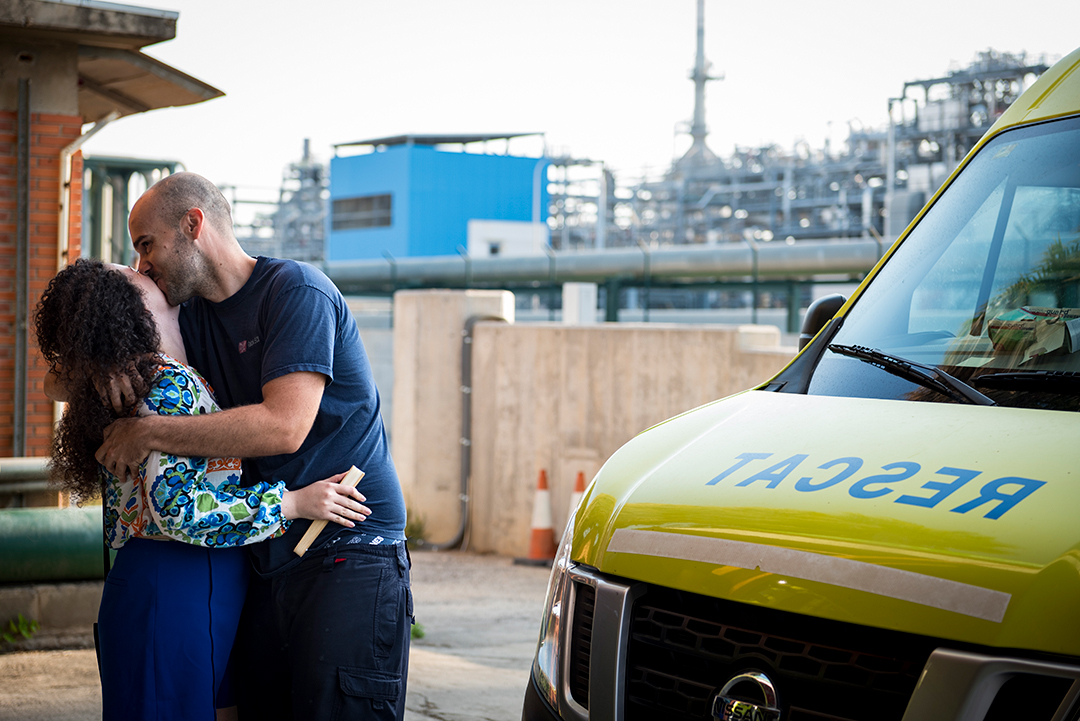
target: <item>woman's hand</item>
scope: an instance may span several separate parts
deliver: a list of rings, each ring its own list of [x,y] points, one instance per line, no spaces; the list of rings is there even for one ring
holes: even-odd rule
[[[116,415],[124,415],[125,411],[135,405],[140,400],[133,387],[133,380],[139,376],[134,363],[130,363],[122,372],[117,372],[104,378],[94,377],[92,380],[99,395],[106,406],[111,406]]]
[[[367,499],[357,489],[342,485],[332,479],[315,482],[297,491],[285,491],[282,501],[282,513],[289,520],[300,518],[332,521],[349,528],[354,527],[356,522],[362,522],[372,511],[361,503]],[[341,474],[336,477],[340,480]]]

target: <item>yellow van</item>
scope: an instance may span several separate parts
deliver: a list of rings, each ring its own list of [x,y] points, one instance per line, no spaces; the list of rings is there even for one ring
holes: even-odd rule
[[[698,408],[645,431],[613,455],[596,477],[567,529],[554,565],[522,718],[528,721],[663,721],[669,719],[784,721],[1066,721],[1080,717],[1080,257],[1080,49],[1056,64],[1004,113],[849,300],[809,312],[808,344],[782,372],[759,388]]]

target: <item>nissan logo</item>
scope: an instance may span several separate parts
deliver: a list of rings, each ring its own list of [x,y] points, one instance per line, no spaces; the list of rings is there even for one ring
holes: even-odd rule
[[[738,675],[728,680],[713,699],[712,716],[716,721],[778,721],[780,717],[780,706],[774,686],[770,678],[763,673],[756,671],[750,671]]]

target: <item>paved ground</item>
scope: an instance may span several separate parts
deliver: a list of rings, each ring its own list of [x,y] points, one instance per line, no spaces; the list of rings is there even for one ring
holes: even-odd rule
[[[426,635],[412,644],[406,721],[513,721],[519,719],[549,573],[545,568],[515,566],[509,558],[452,552],[440,553],[420,552],[413,554],[413,585],[417,619]],[[28,652],[0,655],[0,721],[98,721],[100,717],[100,695],[94,651],[84,649]]]

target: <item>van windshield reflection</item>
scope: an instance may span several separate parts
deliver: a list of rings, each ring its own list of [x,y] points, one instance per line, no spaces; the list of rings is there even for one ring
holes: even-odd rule
[[[981,395],[974,385],[999,405],[1080,411],[1080,394],[1074,373],[1080,373],[1080,117],[1008,131],[987,144],[916,226],[855,303],[814,372],[808,392],[812,394],[954,402],[971,402],[964,394],[937,392],[910,372],[900,381],[875,381],[870,366],[852,361],[860,356],[836,351],[836,347],[864,347],[917,366],[935,368]]]

